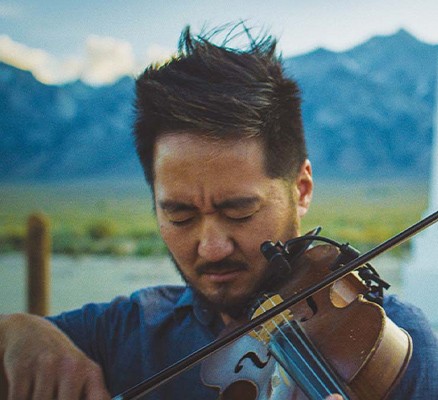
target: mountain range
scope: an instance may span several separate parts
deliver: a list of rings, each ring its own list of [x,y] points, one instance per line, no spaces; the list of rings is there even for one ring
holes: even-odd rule
[[[438,46],[421,42],[405,30],[401,30],[391,36],[377,36],[345,52],[333,52],[322,48],[308,53],[283,60],[287,75],[297,80],[302,90],[303,116],[310,156],[316,177],[355,179],[398,176],[425,179],[429,173],[435,104]],[[79,81],[57,86],[42,84],[29,73],[0,62],[0,182],[134,177],[143,175],[135,154],[132,137],[134,78],[125,77],[111,85],[96,87],[89,86]]]

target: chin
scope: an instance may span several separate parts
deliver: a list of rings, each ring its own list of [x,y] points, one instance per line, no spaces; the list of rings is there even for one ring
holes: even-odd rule
[[[248,304],[254,296],[260,290],[267,274],[267,270],[261,277],[247,276],[243,279],[238,279],[232,282],[225,283],[211,284],[196,279],[192,279],[184,274],[183,270],[176,261],[176,260],[170,252],[171,258],[181,277],[196,293],[199,296],[209,303],[213,308],[219,312],[231,315],[236,314],[242,314],[242,310],[246,310],[253,304]]]
[[[214,292],[204,292],[194,287],[194,289],[198,295],[202,297],[218,312],[227,314],[235,318],[243,316],[248,308],[249,303],[252,297],[253,292],[238,293],[234,293],[230,291],[225,288],[222,290],[218,290]]]

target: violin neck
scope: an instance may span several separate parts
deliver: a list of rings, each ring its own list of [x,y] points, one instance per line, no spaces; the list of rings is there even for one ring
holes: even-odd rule
[[[350,396],[347,394],[344,386],[333,372],[329,365],[325,362],[296,321],[291,321],[283,325],[272,334],[268,347],[271,353],[283,368],[307,396],[311,400],[320,400],[326,398],[328,395],[336,393],[342,395],[344,400],[349,400]]]

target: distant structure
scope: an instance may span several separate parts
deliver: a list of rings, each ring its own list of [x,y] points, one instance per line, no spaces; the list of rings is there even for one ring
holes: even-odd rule
[[[407,301],[421,308],[426,314],[435,329],[438,329],[438,223],[434,224],[413,238],[413,248],[412,257],[403,270],[403,298]],[[432,144],[431,163],[431,170],[429,186],[429,203],[425,216],[430,214],[438,210],[438,78],[437,83],[434,119],[434,132]]]

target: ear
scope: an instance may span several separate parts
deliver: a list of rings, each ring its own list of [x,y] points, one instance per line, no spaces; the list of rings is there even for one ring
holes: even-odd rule
[[[312,170],[310,161],[307,158],[302,165],[299,173],[296,179],[297,201],[297,214],[299,218],[302,218],[307,212],[310,206],[311,201],[313,192],[313,187]]]

